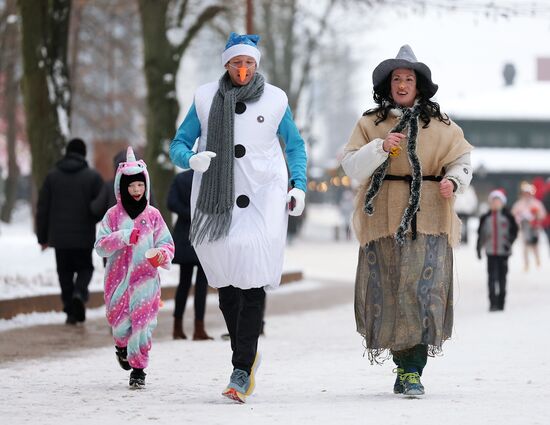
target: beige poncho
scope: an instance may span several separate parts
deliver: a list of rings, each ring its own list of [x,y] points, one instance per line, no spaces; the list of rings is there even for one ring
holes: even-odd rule
[[[374,212],[372,216],[367,215],[363,210],[365,195],[370,183],[370,178],[361,183],[355,202],[353,221],[354,230],[362,246],[374,240],[393,235],[398,227],[409,199],[409,185],[404,181],[384,181],[381,188],[374,201]],[[446,167],[474,148],[464,139],[463,131],[453,122],[449,125],[432,118],[427,129],[422,127],[423,123],[419,120],[419,127],[417,139],[417,153],[422,169],[422,175],[444,176]],[[446,233],[450,245],[455,246],[459,240],[461,222],[454,211],[454,198],[446,199],[439,194],[439,182],[423,181],[420,198],[420,205],[417,215],[417,233],[437,235]],[[359,120],[345,148],[346,152],[356,151],[366,144],[378,138],[384,139],[390,130],[398,123],[399,117],[390,116],[384,121],[375,126],[376,115],[372,114],[363,117]],[[399,156],[390,158],[387,174],[400,175],[411,175],[411,170],[406,151],[407,141],[405,138],[401,143],[403,150]]]

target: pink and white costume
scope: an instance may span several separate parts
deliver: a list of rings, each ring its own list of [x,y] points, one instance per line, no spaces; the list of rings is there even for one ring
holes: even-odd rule
[[[170,233],[159,211],[147,203],[145,208],[134,220],[128,215],[122,204],[120,191],[128,188],[120,188],[121,174],[131,175],[143,173],[146,181],[146,197],[148,203],[150,191],[150,183],[146,165],[143,160],[136,161],[132,148],[128,148],[127,161],[119,164],[114,183],[117,204],[109,209],[102,220],[97,235],[95,246],[96,252],[107,260],[104,284],[104,295],[107,320],[112,328],[116,347],[127,347],[128,361],[133,368],[146,368],[148,363],[148,353],[151,347],[153,330],[156,326],[160,299],[160,280],[158,270],[149,263],[144,254],[149,248],[158,248],[163,251],[165,262],[161,267],[168,268],[174,255],[174,244]],[[129,239],[134,227],[140,231],[137,243],[131,246]]]

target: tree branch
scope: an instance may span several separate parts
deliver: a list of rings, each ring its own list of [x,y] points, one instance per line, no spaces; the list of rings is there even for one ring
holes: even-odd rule
[[[191,42],[204,25],[217,16],[218,14],[227,10],[225,6],[216,5],[214,6],[210,6],[203,10],[196,20],[194,24],[190,28],[187,33],[184,39],[175,49],[178,57],[181,58],[186,50],[189,46]]]
[[[308,54],[305,61],[303,65],[301,77],[295,96],[298,100],[301,93],[307,82],[311,68],[312,59],[315,51],[318,47],[320,39],[328,27],[328,19],[331,12],[337,0],[331,0],[329,4],[325,10],[320,22],[319,30],[315,36],[311,35],[310,36],[307,43],[308,47],[307,50]]]

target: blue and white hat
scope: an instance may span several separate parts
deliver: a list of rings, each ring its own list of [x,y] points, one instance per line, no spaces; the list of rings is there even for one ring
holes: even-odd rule
[[[256,62],[257,67],[260,63],[261,53],[257,47],[260,37],[259,35],[247,34],[240,35],[234,32],[231,32],[222,55],[222,65],[226,65],[228,61],[234,57],[242,55],[253,57]]]

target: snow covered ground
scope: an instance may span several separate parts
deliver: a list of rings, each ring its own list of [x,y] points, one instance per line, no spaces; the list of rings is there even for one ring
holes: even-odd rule
[[[506,311],[488,313],[485,262],[476,260],[471,238],[470,245],[456,249],[455,325],[453,338],[444,345],[444,356],[429,360],[423,379],[427,392],[423,399],[408,399],[392,394],[393,376],[391,362],[372,367],[363,355],[362,341],[355,331],[352,303],[320,311],[296,312],[283,316],[268,317],[269,333],[259,344],[264,359],[258,373],[256,390],[245,405],[232,404],[220,396],[231,371],[229,344],[221,340],[199,343],[175,341],[157,342],[153,346],[145,391],[132,391],[127,388],[127,373],[117,366],[112,347],[69,353],[62,357],[0,364],[3,385],[0,407],[0,422],[12,424],[107,424],[123,422],[181,424],[358,424],[377,423],[394,424],[438,422],[446,425],[481,424],[547,424],[550,411],[550,366],[549,311],[547,306],[550,299],[550,263],[546,240],[541,241],[543,265],[526,273],[522,271],[521,246],[517,245],[510,263],[509,286]],[[315,279],[338,279],[346,290],[353,285],[357,248],[354,242],[334,242],[330,240],[331,229],[305,227],[305,236],[287,248],[287,264],[303,270],[309,282],[300,290],[298,282],[280,291],[294,291],[295,297],[306,297],[317,288]],[[4,227],[0,236],[0,255],[6,254],[2,240],[12,231]],[[30,250],[22,246],[9,252],[25,254]],[[270,302],[278,302],[275,291],[270,297]],[[2,276],[9,265],[2,261]]]

